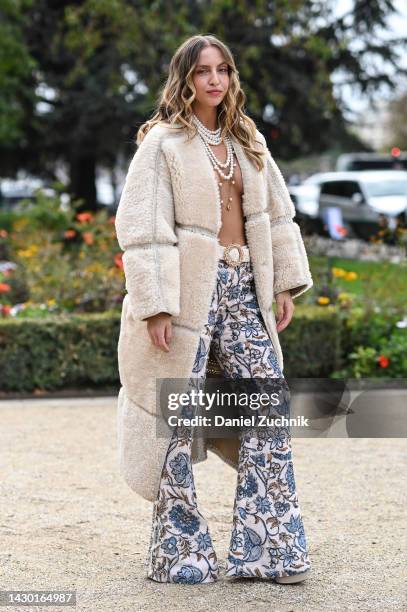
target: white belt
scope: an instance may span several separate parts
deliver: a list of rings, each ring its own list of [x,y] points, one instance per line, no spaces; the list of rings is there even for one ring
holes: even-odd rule
[[[217,246],[218,252],[218,259],[224,259],[228,265],[235,267],[239,265],[244,262],[250,262],[250,253],[248,245],[241,245],[237,243],[232,243],[226,246],[220,245],[219,242]]]

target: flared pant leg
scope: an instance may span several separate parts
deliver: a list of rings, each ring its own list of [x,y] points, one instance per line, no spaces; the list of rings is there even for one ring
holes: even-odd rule
[[[168,448],[161,475],[158,496],[153,507],[152,526],[149,549],[146,561],[147,577],[160,582],[191,584],[214,582],[219,578],[219,570],[217,556],[213,546],[209,528],[206,520],[198,508],[191,457],[192,439],[192,429],[184,425],[175,427]],[[214,291],[207,323],[199,339],[196,356],[188,386],[188,390],[198,391],[203,388],[217,307],[217,292]],[[194,416],[187,405],[178,416],[189,417]]]
[[[292,455],[290,427],[274,426],[253,428],[241,433],[236,491],[233,512],[233,524],[225,575],[250,577],[271,578],[301,573],[311,568],[295,482]],[[279,407],[277,415],[289,416],[288,386],[279,367],[276,355],[261,314],[257,300],[251,264],[247,262],[235,269],[231,269],[225,265],[223,269],[224,290],[213,335],[215,355],[226,377],[276,379],[275,389],[279,396]]]

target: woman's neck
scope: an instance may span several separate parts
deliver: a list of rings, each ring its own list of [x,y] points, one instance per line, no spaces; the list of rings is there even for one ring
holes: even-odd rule
[[[193,111],[198,118],[204,125],[208,129],[213,131],[217,129],[218,125],[218,121],[216,108],[207,108],[193,109]]]

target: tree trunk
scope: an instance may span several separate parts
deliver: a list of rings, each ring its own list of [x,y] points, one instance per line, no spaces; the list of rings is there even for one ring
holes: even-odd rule
[[[96,188],[96,161],[95,156],[91,155],[79,156],[71,159],[70,170],[70,189],[72,199],[83,199],[82,204],[78,207],[78,211],[94,211],[97,209]]]

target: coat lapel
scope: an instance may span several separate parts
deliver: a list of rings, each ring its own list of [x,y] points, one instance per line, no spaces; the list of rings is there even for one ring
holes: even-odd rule
[[[264,180],[263,173],[258,171],[257,169],[248,157],[239,141],[232,137],[232,144],[241,169],[243,186],[243,191],[242,206],[244,214],[247,217],[255,213],[265,211],[266,207]]]
[[[174,148],[181,164],[184,169],[183,182],[178,185],[174,180],[174,188],[177,193],[179,188],[177,212],[178,220],[181,224],[206,227],[218,235],[221,227],[221,207],[216,175],[200,137],[197,133],[190,141],[182,139],[182,145],[178,146],[177,141],[169,142],[169,146]],[[242,207],[246,222],[254,215],[266,211],[266,194],[264,172],[259,172],[256,167],[247,156],[241,144],[235,138],[231,137],[233,147],[241,169],[243,188]]]

